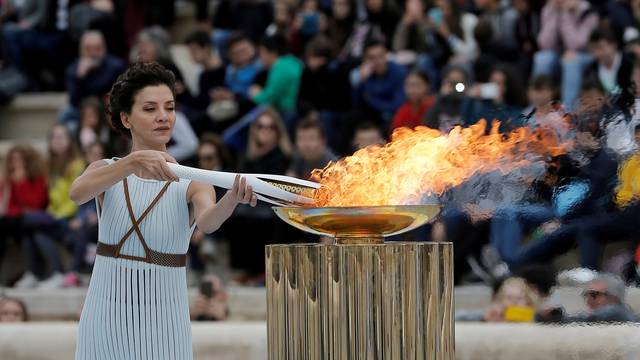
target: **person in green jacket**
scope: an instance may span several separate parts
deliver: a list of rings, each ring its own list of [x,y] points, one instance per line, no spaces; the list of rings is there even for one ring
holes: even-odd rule
[[[294,56],[288,53],[287,41],[282,35],[276,34],[262,39],[259,48],[259,53],[260,59],[264,68],[269,69],[267,80],[264,89],[257,85],[252,86],[250,90],[250,94],[254,102],[259,105],[269,105],[275,107],[285,118],[290,115],[295,111],[297,98],[303,67],[303,63]]]

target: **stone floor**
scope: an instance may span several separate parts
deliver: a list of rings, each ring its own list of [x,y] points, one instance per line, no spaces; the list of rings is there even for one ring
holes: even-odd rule
[[[86,291],[84,288],[61,289],[52,290],[0,288],[0,294],[18,298],[24,301],[32,318],[37,321],[50,320],[77,320]],[[264,288],[254,287],[242,287],[232,286],[227,289],[229,296],[228,302],[231,320],[240,321],[262,321],[266,319],[266,293]],[[464,286],[455,288],[455,309],[481,309],[486,308],[490,301],[490,289],[485,286]],[[554,303],[563,304],[567,312],[576,312],[584,309],[580,288],[564,287],[555,290],[553,297]],[[640,313],[640,288],[628,288],[627,302],[636,312]],[[192,287],[189,291],[190,302],[193,303],[197,295],[197,289]]]
[[[456,359],[465,360],[566,360],[570,359],[589,360],[630,360],[639,358],[640,350],[640,327],[627,325],[591,326],[573,326],[557,327],[523,324],[505,324],[457,323],[455,329],[455,343]],[[70,322],[39,322],[34,323],[0,326],[0,360],[46,360],[73,359],[77,334],[77,324]],[[266,324],[262,322],[232,322],[210,323],[194,323],[192,327],[193,339],[194,359],[237,360],[261,360],[267,358],[267,347]]]

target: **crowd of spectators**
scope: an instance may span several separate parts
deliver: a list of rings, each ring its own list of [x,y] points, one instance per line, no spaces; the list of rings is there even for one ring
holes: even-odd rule
[[[447,132],[455,126],[467,127],[483,119],[500,120],[500,131],[507,132],[521,126],[554,128],[576,144],[573,152],[546,160],[546,174],[532,184],[528,200],[495,209],[489,216],[478,217],[457,206],[446,207],[440,219],[422,240],[453,241],[456,247],[456,282],[464,281],[469,271],[493,278],[498,264],[515,273],[523,266],[546,262],[578,245],[580,266],[602,270],[602,243],[627,241],[629,258],[633,257],[640,235],[633,221],[640,216],[640,128],[636,100],[640,78],[640,1],[630,0],[271,0],[234,0],[196,1],[196,30],[180,40],[170,37],[177,7],[186,1],[133,2],[110,0],[72,1],[0,0],[1,49],[0,54],[0,102],[26,91],[66,91],[70,102],[56,115],[59,123],[49,130],[46,154],[39,154],[30,144],[16,144],[4,157],[0,197],[0,256],[12,239],[22,250],[25,273],[9,283],[21,287],[56,287],[80,285],[78,274],[89,272],[95,251],[97,216],[93,202],[77,207],[68,197],[69,185],[91,160],[124,155],[130,145],[107,125],[104,100],[116,77],[133,61],[157,61],[175,73],[176,77],[177,121],[168,152],[182,163],[207,169],[308,177],[311,170],[368,145],[384,145],[395,128],[425,126]],[[229,240],[232,266],[240,271],[239,282],[255,284],[264,283],[264,245],[276,242],[316,241],[276,220],[270,208],[263,203],[252,210],[241,206],[222,230],[210,237],[195,231],[191,246],[190,267],[201,274],[205,267],[198,249],[208,242]],[[172,46],[184,45],[194,66],[178,68]],[[630,282],[638,280],[639,251],[620,275]],[[197,78],[196,86],[187,86],[187,78]]]

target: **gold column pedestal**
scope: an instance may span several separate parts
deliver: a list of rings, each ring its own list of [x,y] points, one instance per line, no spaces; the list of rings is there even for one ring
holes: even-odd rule
[[[268,344],[269,360],[289,360],[318,359],[327,360],[390,359],[395,360],[454,359],[453,280],[453,251],[451,243],[401,242],[380,243],[380,238],[373,237],[364,244],[349,244],[350,240],[359,241],[364,240],[339,238],[337,244],[313,244],[271,245],[266,247],[266,267]]]

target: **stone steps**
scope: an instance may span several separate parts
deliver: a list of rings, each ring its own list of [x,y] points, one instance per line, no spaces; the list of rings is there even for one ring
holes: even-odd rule
[[[9,104],[0,109],[0,140],[6,143],[7,140],[12,141],[41,140],[46,139],[49,128],[56,123],[59,112],[61,111],[68,102],[68,96],[64,93],[26,93],[18,96]]]
[[[0,294],[20,299],[24,301],[32,318],[36,320],[77,320],[86,292],[86,288],[55,289],[49,290],[0,288]],[[231,286],[226,289],[229,296],[228,303],[231,319],[241,321],[266,320],[266,288]],[[455,287],[455,308],[468,310],[477,309],[485,309],[490,303],[491,291],[489,287],[480,285]],[[562,304],[569,313],[573,313],[584,310],[584,304],[581,295],[581,288],[573,287],[560,287],[555,290],[552,296],[554,303]],[[627,302],[635,312],[640,312],[640,288],[627,288]],[[190,305],[194,304],[198,292],[197,288],[189,288],[189,295]]]

